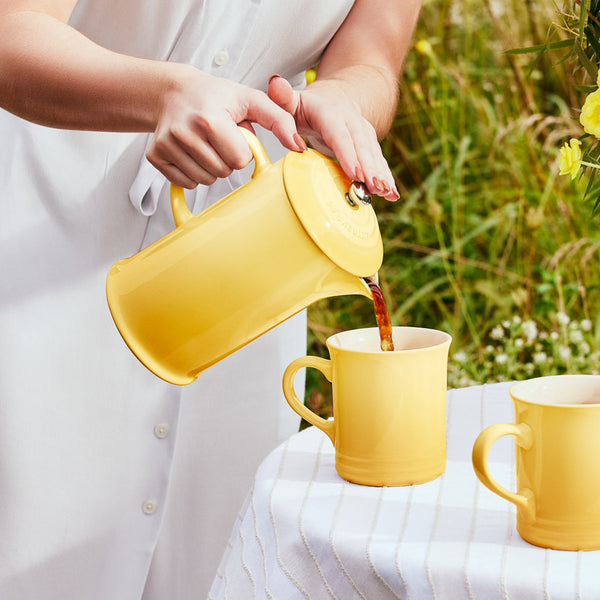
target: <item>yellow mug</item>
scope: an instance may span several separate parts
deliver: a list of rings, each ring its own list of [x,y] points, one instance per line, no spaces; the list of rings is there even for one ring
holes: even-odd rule
[[[517,506],[516,528],[523,539],[537,546],[561,550],[589,550],[600,549],[600,375],[558,375],[532,379],[515,384],[509,391],[514,407],[515,423],[500,423],[492,425],[481,432],[473,446],[473,464],[476,475],[486,487]],[[504,434],[514,436],[516,451],[516,493],[505,489],[494,480],[489,471],[487,456],[491,445]]]
[[[374,486],[401,486],[430,481],[442,474],[446,465],[446,407],[447,359],[451,338],[447,333],[431,329],[407,327],[393,327],[394,351],[381,351],[379,329],[372,328],[344,331],[328,338],[327,344],[331,359],[308,356],[297,358],[286,369],[283,379],[283,390],[290,407],[306,420],[326,433],[335,447],[335,469],[342,478],[355,483]],[[293,388],[295,373],[303,367],[312,367],[320,371],[332,383],[334,420],[325,420],[314,413],[299,400]]]

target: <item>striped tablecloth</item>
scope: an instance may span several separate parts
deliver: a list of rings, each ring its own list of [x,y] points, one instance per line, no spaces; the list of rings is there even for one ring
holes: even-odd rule
[[[293,436],[264,459],[238,520],[209,595],[210,600],[291,599],[383,600],[387,599],[492,600],[498,599],[549,600],[600,599],[600,552],[562,552],[535,547],[521,540],[515,529],[515,507],[485,489],[475,477],[471,464],[471,450],[477,434],[490,423],[513,421],[512,405],[507,392],[509,384],[502,383],[448,391],[448,460],[446,472],[435,481],[415,486],[379,488],[356,485],[344,481],[335,473],[333,448],[328,438],[314,426]],[[514,448],[511,438],[502,438],[491,448],[489,469],[501,485],[514,490]]]

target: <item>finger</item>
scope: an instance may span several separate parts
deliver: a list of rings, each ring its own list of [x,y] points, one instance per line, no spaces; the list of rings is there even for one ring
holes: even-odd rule
[[[353,125],[349,127],[354,143],[354,147],[362,176],[360,180],[365,182],[370,192],[383,197],[393,202],[399,198],[393,175],[383,154],[375,131],[371,124],[363,118],[360,122],[353,121]]]
[[[291,150],[302,152],[307,148],[306,144],[302,138],[298,133],[294,117],[287,111],[278,105],[265,94],[258,91],[253,91],[247,109],[246,119],[257,123],[263,127],[273,132],[273,133],[285,147]]]
[[[285,79],[278,75],[273,75],[269,81],[267,93],[269,98],[285,110],[295,117],[298,108],[299,100],[299,96],[297,92],[295,92],[289,82]]]
[[[151,143],[146,153],[147,158],[151,164],[167,177],[171,182],[186,188],[191,189],[195,188],[198,184],[208,185],[212,184],[216,180],[217,176],[209,171],[199,164],[179,146],[172,145],[167,148],[163,145],[156,146]]]
[[[337,118],[328,118],[327,129],[322,133],[323,140],[332,150],[346,174],[355,180],[364,182],[371,193],[379,195],[391,201],[396,201],[399,197],[391,171],[383,155],[374,129],[369,122],[364,119],[345,119],[341,116]]]
[[[171,136],[166,138],[166,144],[170,147],[168,151],[179,161],[184,161],[185,157],[179,150],[183,150],[196,164],[201,166],[204,170],[218,178],[227,177],[233,170],[245,167],[252,160],[252,155],[248,147],[234,123],[227,119],[218,119],[200,129],[187,129],[172,131]]]
[[[328,115],[326,125],[322,127],[321,136],[324,143],[336,157],[341,167],[348,176],[357,181],[365,181],[363,171],[358,157],[355,140],[355,135],[352,131],[352,125],[347,123],[345,119],[339,114],[332,113]]]
[[[239,123],[238,122],[238,126],[242,127],[248,130],[255,135],[256,135],[255,129],[249,121],[246,120]]]
[[[400,196],[396,186],[393,174],[382,154],[379,166],[375,167],[373,173],[370,173],[364,177],[369,180],[372,191],[390,201],[394,201],[398,200]]]
[[[199,183],[188,176],[184,173],[175,165],[168,163],[158,163],[148,159],[158,171],[159,171],[166,177],[168,181],[180,187],[188,189],[195,189]],[[207,176],[207,181],[203,185],[209,185],[215,181],[214,176],[210,182],[210,176]]]
[[[252,160],[253,156],[248,144],[246,140],[236,125],[235,122],[229,119],[221,119],[211,124],[210,130],[206,132],[207,138],[207,142],[210,146],[228,165],[231,169],[238,170],[244,168]],[[254,131],[247,121],[241,122],[250,130],[254,133]]]

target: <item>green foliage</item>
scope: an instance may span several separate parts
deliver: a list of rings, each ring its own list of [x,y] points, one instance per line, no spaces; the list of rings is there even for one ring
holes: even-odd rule
[[[590,94],[598,88],[598,66],[600,59],[600,0],[563,0],[562,8],[557,8],[554,19],[550,24],[545,42],[534,46],[518,48],[508,51],[513,54],[529,54],[534,53],[538,56],[532,64],[536,65],[545,54],[552,58],[558,58],[559,63],[565,63],[568,67],[569,77],[571,88],[583,94]],[[596,181],[598,168],[600,168],[600,146],[596,138],[585,133],[578,138],[584,143],[583,171],[587,173],[589,181],[582,197],[593,200],[592,215],[596,216],[600,211],[600,184]]]
[[[551,333],[561,331],[556,314],[568,315],[571,321],[591,323],[591,330],[585,332],[589,351],[584,362],[572,360],[545,365],[545,373],[595,369],[597,359],[594,332],[599,314],[598,221],[591,218],[592,205],[581,200],[586,185],[557,176],[558,149],[563,140],[581,135],[576,111],[581,99],[570,68],[563,55],[508,53],[510,49],[547,45],[549,24],[554,17],[552,3],[432,0],[424,4],[415,40],[426,40],[420,52],[413,48],[406,60],[397,117],[383,147],[398,182],[402,198],[395,205],[378,198],[375,203],[386,251],[380,279],[393,324],[430,327],[445,330],[453,336],[450,364],[450,386],[507,378],[522,378],[541,371],[531,357],[509,351],[490,336],[500,323],[533,322],[545,333],[544,344],[555,343]],[[324,340],[335,331],[375,325],[372,304],[358,296],[321,301],[309,309],[309,353],[327,356]],[[313,409],[329,414],[329,384],[309,369],[307,399]],[[536,366],[518,368],[493,360],[493,353],[510,354],[510,361]],[[555,348],[543,347],[548,356],[558,356],[558,341]],[[569,52],[569,44],[552,51]]]

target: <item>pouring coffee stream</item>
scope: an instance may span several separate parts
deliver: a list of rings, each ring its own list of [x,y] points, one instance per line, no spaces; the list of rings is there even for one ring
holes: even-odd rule
[[[378,327],[381,341],[381,349],[384,351],[394,351],[394,345],[392,335],[392,329],[391,322],[381,288],[378,281],[378,275],[363,278],[369,287],[373,298],[376,322]]]

